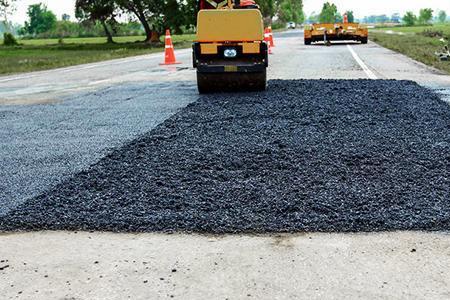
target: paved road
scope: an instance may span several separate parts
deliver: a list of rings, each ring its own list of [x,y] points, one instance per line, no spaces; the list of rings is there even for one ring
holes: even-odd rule
[[[277,37],[278,41],[271,60],[269,79],[301,79],[340,78],[344,79],[361,78],[369,77],[355,58],[355,54],[376,78],[385,79],[404,79],[416,81],[424,85],[439,89],[450,89],[450,81],[449,77],[436,70],[372,43],[365,45],[340,43],[329,47],[319,44],[311,46],[303,46],[302,31],[295,31],[279,33]],[[142,82],[148,86],[164,82],[176,86],[181,81],[189,81],[192,85],[195,80],[195,72],[191,67],[191,52],[188,48],[177,52],[177,59],[184,63],[173,67],[166,67],[158,65],[163,59],[162,54],[154,54],[71,67],[55,70],[0,77],[0,104],[23,104],[57,102],[69,99],[75,95],[85,91],[92,91],[119,85],[126,89],[126,84]]]
[[[407,233],[344,235],[299,235],[276,237],[229,236],[225,237],[142,235],[48,233],[25,233],[0,236],[0,262],[0,267],[10,265],[1,272],[0,290],[5,291],[6,297],[41,298],[121,299],[131,294],[132,298],[148,298],[148,287],[158,297],[197,298],[262,298],[323,298],[361,297],[366,298],[449,298],[450,236],[446,234]],[[173,67],[159,67],[163,55],[156,54],[28,74],[0,77],[0,199],[0,215],[31,197],[44,192],[55,184],[88,167],[116,147],[150,130],[183,107],[198,99],[195,87],[195,72],[190,66],[190,50],[177,51],[177,58],[184,63]],[[300,30],[277,34],[269,75],[270,79],[369,78],[412,79],[441,93],[446,102],[450,97],[450,77],[372,43],[365,45],[341,43],[328,48],[322,45],[303,46]],[[234,292],[229,291],[231,282],[236,282]],[[204,294],[207,283],[211,283],[208,293]],[[278,279],[270,283],[270,273]],[[174,268],[180,268],[181,272],[170,272]],[[282,262],[277,270],[276,262]]]

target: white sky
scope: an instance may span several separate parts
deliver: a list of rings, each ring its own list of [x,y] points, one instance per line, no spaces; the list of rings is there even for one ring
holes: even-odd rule
[[[397,12],[403,15],[406,11],[411,10],[417,13],[420,8],[430,7],[436,11],[440,9],[445,10],[450,16],[450,0],[329,0],[337,5],[339,11],[343,12],[347,10],[353,10],[356,18],[361,18],[370,15],[390,14]],[[41,2],[47,5],[57,16],[59,20],[64,12],[70,14],[73,20],[74,12],[74,4],[75,0],[17,0],[17,11],[10,18],[13,22],[22,23],[26,20],[26,10],[29,5]],[[322,5],[328,0],[304,0],[305,13],[308,15],[314,12],[320,12]]]

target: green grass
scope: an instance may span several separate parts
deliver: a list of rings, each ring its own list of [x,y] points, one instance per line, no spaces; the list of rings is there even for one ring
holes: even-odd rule
[[[414,26],[408,27],[404,26],[390,27],[377,27],[376,26],[375,31],[382,30],[386,31],[389,30],[394,32],[413,33],[420,33],[426,30],[441,31],[445,34],[445,35],[450,36],[450,24],[434,24],[436,25],[428,26]]]
[[[425,29],[441,30],[447,33],[447,37],[450,37],[450,25],[445,25],[443,26],[409,27],[395,28],[395,31],[406,32],[412,33],[403,35],[393,34],[389,34],[378,31],[370,32],[370,39],[375,42],[387,48],[406,55],[416,60],[446,72],[450,74],[450,62],[440,61],[434,52],[440,52],[443,47],[443,43],[439,41],[439,38],[435,37],[427,37],[421,34]]]
[[[68,38],[63,40],[63,44],[59,44],[58,39],[49,39],[19,40],[20,45],[13,47],[0,46],[0,74],[9,74],[50,69],[113,59],[146,54],[164,51],[164,44],[154,46],[143,43],[144,36],[129,36],[127,37],[115,37],[116,44],[106,44],[106,38]],[[179,49],[189,47],[194,39],[195,35],[172,35],[175,48]]]

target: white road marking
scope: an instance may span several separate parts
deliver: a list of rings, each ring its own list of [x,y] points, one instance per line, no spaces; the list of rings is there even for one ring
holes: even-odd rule
[[[0,82],[5,82],[17,80],[27,79],[35,77],[34,75],[27,75],[25,76],[9,77],[8,77],[4,79],[0,79]]]
[[[370,79],[378,79],[377,77],[367,66],[361,59],[349,44],[347,47],[355,60],[357,61],[360,66],[369,78]]]
[[[112,79],[103,79],[105,80],[100,80],[88,83],[89,86],[94,85],[96,85],[106,83],[112,81]]]

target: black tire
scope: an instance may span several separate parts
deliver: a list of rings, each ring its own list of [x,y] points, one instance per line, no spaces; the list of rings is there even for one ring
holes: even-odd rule
[[[197,72],[197,84],[199,93],[202,94],[224,92],[235,92],[258,91],[262,91],[266,90],[267,84],[267,72],[266,69],[262,72],[250,73],[207,73]]]
[[[312,42],[311,39],[304,39],[304,44],[307,45],[311,45]]]
[[[366,37],[362,38],[361,39],[361,44],[367,44],[368,42],[368,38]]]

